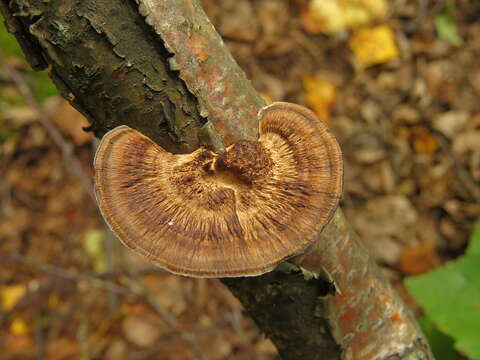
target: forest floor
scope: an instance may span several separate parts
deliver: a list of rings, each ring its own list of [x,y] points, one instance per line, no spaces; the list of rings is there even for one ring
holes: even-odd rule
[[[464,253],[474,221],[480,218],[480,20],[480,2],[459,0],[454,8],[445,1],[391,0],[385,17],[369,21],[366,32],[345,29],[331,33],[315,25],[308,0],[204,0],[205,9],[233,54],[255,86],[268,101],[288,101],[310,106],[331,126],[341,145],[345,160],[345,193],[341,204],[349,220],[407,303],[420,315],[422,310],[404,289],[403,278],[424,273]],[[124,249],[108,230],[73,165],[79,161],[81,172],[91,179],[94,151],[98,140],[81,128],[89,126],[85,119],[58,96],[44,74],[32,74],[11,37],[1,27],[0,49],[9,66],[0,65],[0,345],[2,359],[45,359],[52,360],[83,359],[276,359],[275,348],[242,313],[240,304],[216,279],[192,279],[171,275]],[[21,84],[33,89],[38,108],[22,96],[8,69],[15,69]],[[377,46],[368,30],[381,28],[385,37]],[[61,141],[54,142],[48,123],[60,131]],[[394,48],[374,60],[377,52],[383,53],[390,35]]]

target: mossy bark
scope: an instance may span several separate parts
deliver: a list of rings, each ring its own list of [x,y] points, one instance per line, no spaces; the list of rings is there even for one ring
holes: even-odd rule
[[[218,150],[241,138],[255,138],[257,131],[256,111],[264,104],[233,59],[203,12],[197,0],[36,0],[0,0],[0,7],[8,29],[17,37],[34,69],[48,67],[51,77],[63,95],[91,121],[91,129],[100,137],[111,128],[124,124],[139,130],[170,152],[189,152],[203,145]],[[350,228],[339,210],[313,246],[306,253],[268,274],[254,278],[223,279],[225,283],[242,302],[246,312],[273,341],[284,359],[433,359],[428,346],[414,320]]]

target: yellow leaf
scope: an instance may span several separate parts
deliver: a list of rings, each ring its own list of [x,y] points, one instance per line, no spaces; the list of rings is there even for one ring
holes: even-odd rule
[[[23,284],[17,284],[15,285],[11,285],[2,287],[0,292],[2,303],[1,301],[3,311],[8,311],[12,309],[17,303],[26,293],[26,286]]]
[[[321,119],[326,121],[330,120],[331,114],[331,110],[336,100],[336,88],[332,83],[326,80],[307,75],[302,76],[304,91],[304,99],[307,104],[317,115]]]
[[[55,293],[54,293],[50,295],[48,299],[48,307],[52,309],[53,309],[59,306],[60,304],[60,300],[59,296]]]
[[[315,33],[332,33],[336,32],[368,25],[375,20],[381,19],[385,16],[387,9],[387,3],[383,0],[311,0],[308,11],[304,16],[304,25],[307,31]]]
[[[366,67],[387,62],[399,57],[399,51],[395,41],[392,29],[387,25],[383,25],[372,28],[368,28],[360,30],[353,34],[349,42],[349,45],[362,66]]]
[[[10,328],[10,332],[14,335],[19,336],[23,336],[27,334],[28,332],[28,328],[26,324],[22,319],[16,318],[12,321]]]

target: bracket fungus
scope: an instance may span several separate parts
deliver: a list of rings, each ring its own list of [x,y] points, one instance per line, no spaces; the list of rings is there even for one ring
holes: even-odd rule
[[[227,147],[224,153],[218,154],[202,148],[190,154],[175,155],[167,152],[142,134],[126,126],[120,126],[107,133],[101,142],[94,160],[96,195],[102,214],[113,231],[126,246],[147,257],[171,272],[194,277],[232,277],[260,275],[271,270],[284,260],[305,250],[331,218],[341,197],[343,177],[343,168],[340,148],[327,126],[308,109],[290,103],[275,103],[259,111],[259,137],[257,141],[241,140]]]

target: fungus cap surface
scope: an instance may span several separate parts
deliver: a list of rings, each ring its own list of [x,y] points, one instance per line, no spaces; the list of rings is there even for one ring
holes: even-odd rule
[[[259,111],[259,141],[240,141],[229,146],[222,155],[200,148],[191,154],[175,155],[167,152],[142,134],[126,126],[120,126],[108,132],[101,141],[94,161],[96,197],[103,216],[118,238],[128,247],[152,260],[162,267],[174,273],[198,277],[231,277],[259,275],[271,270],[282,261],[305,250],[331,218],[337,206],[342,192],[343,168],[340,147],[326,125],[309,110],[298,105],[283,103],[275,103]]]

